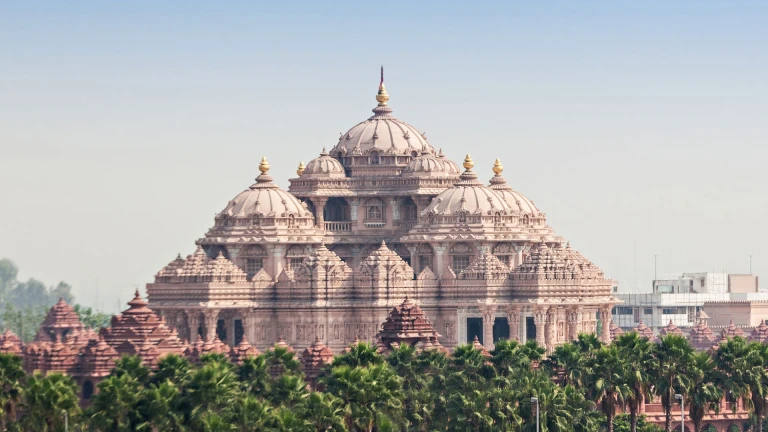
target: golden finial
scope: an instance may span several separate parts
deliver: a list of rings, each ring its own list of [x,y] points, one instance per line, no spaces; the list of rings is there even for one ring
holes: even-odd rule
[[[492,171],[497,175],[500,175],[503,171],[503,166],[499,159],[497,158],[495,161]]]
[[[260,170],[262,174],[266,174],[269,171],[270,167],[266,157],[263,157],[259,166],[259,170]]]
[[[471,170],[474,166],[474,163],[470,155],[471,154],[467,154],[465,158],[463,163],[463,167],[467,170]]]
[[[301,161],[298,167],[296,172],[300,177],[302,175],[305,169],[305,165],[304,165],[303,161]]]
[[[379,103],[379,106],[386,106],[389,99],[389,97],[384,84],[384,79],[383,66],[381,66],[381,78],[376,99]]]

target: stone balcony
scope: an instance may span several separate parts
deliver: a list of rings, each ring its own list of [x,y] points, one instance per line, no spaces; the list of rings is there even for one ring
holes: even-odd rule
[[[328,221],[324,223],[324,230],[332,232],[352,232],[352,227],[353,221]]]

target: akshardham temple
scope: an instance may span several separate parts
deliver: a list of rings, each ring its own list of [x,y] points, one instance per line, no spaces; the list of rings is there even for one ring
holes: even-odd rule
[[[609,340],[611,308],[617,301],[611,294],[612,283],[597,266],[574,249],[547,224],[546,213],[504,179],[500,160],[487,168],[488,180],[482,181],[469,154],[463,160],[463,169],[428,141],[426,134],[394,116],[382,75],[372,115],[340,135],[337,143],[306,164],[301,162],[286,191],[273,182],[267,158],[262,158],[255,183],[229,200],[190,256],[179,256],[161,269],[147,289],[149,303],[181,337],[194,345],[200,336],[209,342],[217,338],[232,347],[243,337],[261,351],[281,339],[301,350],[320,339],[336,353],[356,339],[374,341],[391,309],[409,297],[433,324],[445,349],[477,340],[489,350],[498,338],[534,339],[550,350],[584,332],[599,332],[602,340]]]

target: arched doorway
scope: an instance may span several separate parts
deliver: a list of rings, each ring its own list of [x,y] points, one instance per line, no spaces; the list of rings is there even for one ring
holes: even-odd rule
[[[94,393],[94,387],[93,383],[89,380],[85,380],[82,385],[82,398],[86,400],[91,399]]]

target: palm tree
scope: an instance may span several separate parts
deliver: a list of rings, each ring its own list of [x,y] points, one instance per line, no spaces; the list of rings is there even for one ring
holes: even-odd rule
[[[132,376],[142,385],[148,384],[148,380],[150,373],[150,369],[144,365],[142,359],[137,355],[132,356],[124,356],[116,361],[115,366],[111,372],[111,375],[117,376],[121,376],[125,374]]]
[[[537,364],[541,361],[546,351],[544,347],[540,346],[535,339],[529,339],[522,345],[521,350],[522,352],[532,363]]]
[[[585,357],[580,346],[573,343],[566,343],[555,348],[554,352],[546,359],[542,363],[546,370],[553,376],[558,378],[558,380],[563,387],[570,384],[580,387],[584,384],[584,379],[586,370]]]
[[[189,406],[189,417],[193,423],[199,423],[203,418],[203,414],[212,412],[220,414],[231,406],[232,401],[241,396],[240,385],[232,369],[229,364],[218,362],[212,362],[202,366],[194,371],[190,378],[186,395]]]
[[[638,422],[638,415],[642,401],[650,401],[652,397],[650,371],[652,367],[654,345],[646,338],[642,337],[636,332],[629,332],[619,336],[613,343],[620,351],[626,362],[626,372],[625,381],[630,391],[624,396],[624,400],[630,411],[630,432],[637,432]]]
[[[312,392],[298,411],[305,420],[318,431],[347,431],[344,421],[343,411],[344,409],[342,401],[338,398],[331,394],[319,392]]]
[[[689,387],[688,383],[687,372],[690,367],[693,353],[693,349],[687,339],[681,336],[670,334],[663,337],[654,349],[654,357],[652,363],[651,376],[654,383],[654,392],[659,396],[665,415],[665,432],[671,432],[671,410],[675,402],[674,395],[680,393],[685,393],[684,390]]]
[[[236,400],[234,406],[233,411],[232,422],[235,430],[240,432],[270,430],[274,424],[276,420],[273,410],[270,404],[258,399],[251,395],[245,395]]]
[[[153,374],[150,379],[150,382],[158,385],[167,381],[181,388],[187,384],[192,366],[186,358],[175,354],[171,354],[162,357],[158,362]]]
[[[119,375],[112,375],[108,377],[98,385],[99,391],[94,397],[89,408],[89,416],[91,424],[100,431],[134,431],[140,422],[138,414],[138,404],[143,395],[143,388],[140,382],[134,377],[126,373]]]
[[[238,379],[242,386],[242,390],[255,396],[266,397],[271,387],[272,378],[269,374],[267,360],[264,354],[254,357],[246,357],[243,362],[236,370]]]
[[[270,374],[275,378],[284,373],[297,374],[295,375],[301,374],[301,363],[297,359],[295,353],[284,347],[276,346],[263,354]]]
[[[595,432],[600,430],[600,426],[604,423],[604,417],[600,412],[596,410],[594,402],[586,398],[583,392],[577,388],[571,385],[566,385],[563,389],[566,400],[566,404],[569,408],[571,416],[571,422],[574,432]]]
[[[370,344],[365,342],[360,342],[351,346],[349,351],[340,354],[334,358],[332,365],[334,367],[345,365],[352,367],[361,366],[365,367],[371,365],[380,364],[384,362],[384,358],[378,353],[376,348]]]
[[[11,354],[0,354],[0,405],[3,407],[0,410],[0,429],[5,430],[8,424],[16,421],[17,417],[17,408],[22,398],[23,385],[26,377],[22,364],[22,360],[19,356]]]
[[[693,354],[690,368],[687,374],[689,378],[689,387],[687,393],[686,403],[689,408],[689,413],[694,425],[694,432],[701,432],[701,423],[704,416],[710,411],[719,412],[720,402],[723,396],[723,392],[716,384],[716,365],[709,353],[703,352]]]
[[[182,402],[181,392],[177,386],[169,380],[158,384],[152,384],[147,390],[142,393],[142,397],[138,404],[138,410],[141,415],[142,421],[138,426],[136,430],[180,432],[185,430],[185,421],[181,406]]]
[[[741,398],[746,408],[750,410],[757,420],[757,430],[762,431],[763,421],[766,411],[766,397],[768,397],[768,374],[765,368],[765,363],[768,359],[768,350],[765,345],[758,343],[748,343],[744,338],[735,337],[718,346],[714,354],[714,360],[718,369],[722,375],[719,387],[727,389],[737,398]]]
[[[388,364],[384,363],[363,367],[351,367],[344,365],[333,368],[327,376],[321,378],[328,394],[332,394],[342,400],[345,405],[345,423],[350,430],[371,431],[381,417],[385,417],[392,420],[399,420],[402,404],[403,395],[402,386],[402,379],[396,375]]]
[[[498,374],[505,376],[515,375],[524,370],[528,370],[531,365],[531,360],[526,354],[526,350],[515,340],[502,339],[495,343],[495,347],[492,353],[492,362],[496,368]],[[538,350],[536,353],[538,357]]]
[[[617,407],[623,403],[626,395],[630,393],[630,389],[625,380],[627,373],[627,364],[622,351],[615,344],[598,348],[591,363],[589,369],[592,376],[591,388],[593,397],[595,398],[607,420],[608,431],[613,432],[613,420]]]
[[[299,375],[290,374],[284,373],[276,380],[273,383],[267,398],[275,406],[281,405],[288,408],[292,408],[301,403],[307,398],[309,394],[307,382]]]
[[[80,412],[78,403],[77,386],[70,377],[59,373],[53,373],[46,376],[37,373],[29,378],[24,392],[23,406],[25,411],[22,421],[25,430],[44,431],[52,431],[62,429],[65,415],[70,419],[75,419]]]
[[[540,431],[545,432],[570,430],[573,419],[573,412],[569,406],[564,389],[555,384],[547,374],[539,369],[523,374],[517,382],[518,392],[518,406],[520,418],[527,420],[522,429],[525,432],[534,432],[536,427],[536,408],[531,402],[532,397],[537,397],[540,419]]]

